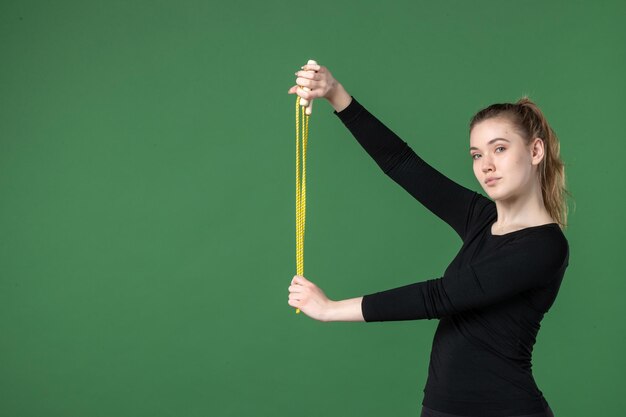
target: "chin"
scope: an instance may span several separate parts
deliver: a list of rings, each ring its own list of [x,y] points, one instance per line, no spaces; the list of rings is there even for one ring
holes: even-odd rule
[[[505,200],[509,198],[510,194],[500,190],[496,190],[487,188],[483,188],[488,197],[494,201]]]

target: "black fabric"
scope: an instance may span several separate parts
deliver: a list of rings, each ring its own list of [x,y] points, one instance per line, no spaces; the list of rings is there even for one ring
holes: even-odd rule
[[[503,235],[492,235],[491,226],[498,219],[495,203],[480,194],[461,186],[440,173],[421,159],[408,145],[370,113],[353,97],[348,107],[340,112],[334,112],[383,171],[427,208],[453,228],[462,240],[462,246],[442,276],[363,296],[362,311],[366,322],[426,319],[440,319],[433,343],[423,405],[450,414],[492,417],[541,413],[549,406],[534,381],[531,369],[532,352],[542,319],[555,300],[569,259],[568,243],[559,226],[555,223],[530,227]]]
[[[420,417],[481,417],[479,416],[462,416],[454,414],[445,413],[435,410],[433,410],[427,407],[423,406],[421,412]],[[503,416],[506,417],[555,417],[550,407],[547,407],[545,411],[538,413],[510,416]]]

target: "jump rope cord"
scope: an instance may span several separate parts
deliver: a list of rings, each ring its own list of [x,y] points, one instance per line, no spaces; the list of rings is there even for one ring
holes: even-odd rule
[[[296,102],[296,122],[295,120],[296,128],[296,274],[302,276],[304,273],[304,242],[306,213],[306,155],[308,132],[309,115],[306,114],[305,107],[300,105],[300,97],[298,96]],[[296,313],[300,313],[300,309],[296,309]]]

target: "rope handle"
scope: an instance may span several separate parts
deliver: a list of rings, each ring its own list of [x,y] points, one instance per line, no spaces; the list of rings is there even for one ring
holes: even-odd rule
[[[304,98],[300,98],[300,105],[306,107],[306,115],[309,116],[312,114],[312,108],[313,100],[309,101],[309,100]],[[318,65],[316,61],[311,59],[307,61],[307,65]],[[305,91],[311,91],[308,87],[302,86],[304,87],[299,87],[301,88]]]

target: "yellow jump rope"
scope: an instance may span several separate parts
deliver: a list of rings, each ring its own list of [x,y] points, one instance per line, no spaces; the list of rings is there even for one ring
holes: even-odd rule
[[[304,243],[306,212],[306,155],[309,123],[309,119],[312,109],[312,101],[307,100],[297,96],[295,109],[296,113],[296,118],[295,122],[296,128],[296,274],[303,276],[304,272]],[[309,60],[307,65],[316,65],[317,63],[313,60]],[[305,91],[309,91],[307,87],[302,87]],[[300,309],[296,309],[296,314],[300,313]]]

